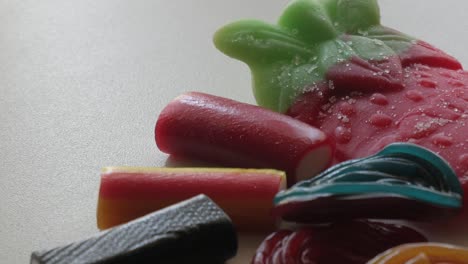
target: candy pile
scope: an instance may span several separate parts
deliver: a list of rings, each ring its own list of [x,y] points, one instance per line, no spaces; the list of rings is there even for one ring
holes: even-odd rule
[[[420,221],[462,219],[468,186],[468,75],[457,60],[426,43],[381,25],[377,0],[294,0],[285,10],[277,25],[251,20],[232,23],[215,33],[215,44],[222,52],[249,64],[254,78],[254,92],[260,107],[198,92],[189,92],[181,95],[168,104],[159,115],[155,128],[155,141],[160,150],[170,155],[209,162],[217,168],[158,168],[112,167],[104,168],[101,177],[97,216],[99,229],[108,229],[89,239],[63,247],[32,253],[32,263],[222,263],[237,253],[237,231],[271,231],[252,258],[252,264],[284,263],[351,264],[468,263],[468,249],[428,242],[426,236],[407,226],[384,222],[390,219]]]

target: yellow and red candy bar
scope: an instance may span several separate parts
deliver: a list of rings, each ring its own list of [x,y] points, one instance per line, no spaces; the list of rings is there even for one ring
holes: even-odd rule
[[[128,167],[107,167],[102,171],[97,214],[97,224],[100,229],[106,229],[126,222],[162,208],[200,194],[205,194],[218,204],[230,217],[238,230],[268,231],[275,228],[276,222],[270,213],[273,205],[272,201],[275,195],[286,187],[286,176],[282,171],[259,169],[194,168],[150,168]]]

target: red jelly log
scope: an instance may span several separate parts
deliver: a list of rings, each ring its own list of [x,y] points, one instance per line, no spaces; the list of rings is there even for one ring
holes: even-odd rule
[[[97,221],[99,229],[105,229],[118,225],[199,194],[205,194],[218,204],[232,219],[237,229],[243,231],[272,231],[276,226],[276,221],[270,212],[273,206],[272,200],[277,193],[286,187],[286,178],[283,172],[273,170],[208,168],[147,168],[125,167],[109,167],[102,170],[101,181],[97,213]]]
[[[197,92],[189,92],[178,97],[168,104],[161,113],[156,124],[155,133],[156,143],[161,151],[170,154],[212,162],[225,167],[260,168],[272,168],[287,172],[289,185],[301,180],[311,178],[331,164],[334,148],[333,142],[320,130],[285,115],[256,106]]]

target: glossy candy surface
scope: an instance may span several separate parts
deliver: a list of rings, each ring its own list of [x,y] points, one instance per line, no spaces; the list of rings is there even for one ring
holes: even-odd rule
[[[167,206],[184,200],[199,194],[205,194],[220,206],[230,217],[238,230],[247,231],[272,231],[276,226],[276,222],[271,213],[273,197],[286,187],[286,177],[284,172],[262,169],[195,168],[151,168],[129,167],[107,167],[102,170],[97,213],[97,221],[99,229],[104,229],[124,223]]]
[[[214,42],[221,51],[248,64],[253,74],[254,93],[259,104],[274,110],[285,113],[321,129],[337,142],[336,162],[373,155],[387,145],[394,142],[408,142],[421,145],[436,152],[449,162],[468,191],[468,146],[467,142],[468,128],[468,75],[457,60],[427,43],[381,25],[377,0],[296,0],[291,2],[280,17],[276,25],[251,20],[232,23],[219,30],[215,36]]]
[[[237,237],[235,229],[230,219],[214,202],[204,195],[200,195],[145,216],[128,223],[100,233],[85,240],[52,249],[34,252],[31,257],[31,264],[95,264],[154,263],[171,264],[182,263],[201,263],[220,264],[235,255],[237,250]]]
[[[331,164],[334,150],[334,144],[322,131],[288,116],[280,114],[264,108],[239,102],[229,99],[197,92],[188,92],[176,98],[167,105],[159,115],[155,129],[156,144],[161,151],[173,155],[211,162],[224,167],[257,168],[271,168],[287,172],[288,184],[291,185],[299,180],[306,179],[323,170]]]
[[[452,245],[439,243],[412,243],[408,244],[405,244],[388,250],[372,259],[366,264],[468,264],[468,248],[464,248]]]
[[[428,241],[422,234],[408,227],[367,221],[353,221],[351,222],[340,222],[325,226],[303,228],[296,231],[286,230],[281,230],[272,234],[264,240],[258,249],[251,263],[254,264],[304,264],[308,263],[323,264],[363,264],[380,252],[404,243],[423,242]]]
[[[458,212],[462,205],[463,191],[457,177],[449,165],[442,159],[434,153],[416,145],[401,143],[395,143],[388,146],[377,154],[371,157],[344,162],[329,169],[314,178],[298,183],[291,188],[280,193],[275,198],[275,213],[287,221],[308,222],[327,222],[345,218],[413,219],[418,220],[425,220],[452,215]]]

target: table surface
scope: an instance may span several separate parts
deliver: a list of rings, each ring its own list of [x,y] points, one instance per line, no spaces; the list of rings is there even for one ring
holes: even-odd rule
[[[160,111],[173,98],[186,91],[197,90],[254,104],[249,70],[243,63],[228,58],[214,48],[211,38],[216,29],[228,22],[242,18],[256,18],[274,22],[287,2],[286,0],[244,0],[230,1],[222,0],[186,1],[138,0],[134,1],[114,0],[91,1],[35,0],[13,1],[0,0],[0,228],[0,258],[2,263],[28,263],[31,251],[48,248],[89,236],[97,232],[95,215],[101,167],[113,165],[144,166],[165,166],[167,156],[159,151],[154,142],[154,125]],[[412,0],[380,0],[383,23],[430,42],[458,58],[466,65],[468,58],[465,48],[468,42],[468,1]],[[242,235],[239,256],[230,263],[247,263],[262,236]],[[439,230],[432,233],[435,239],[468,245],[465,230],[454,235],[445,230]]]

